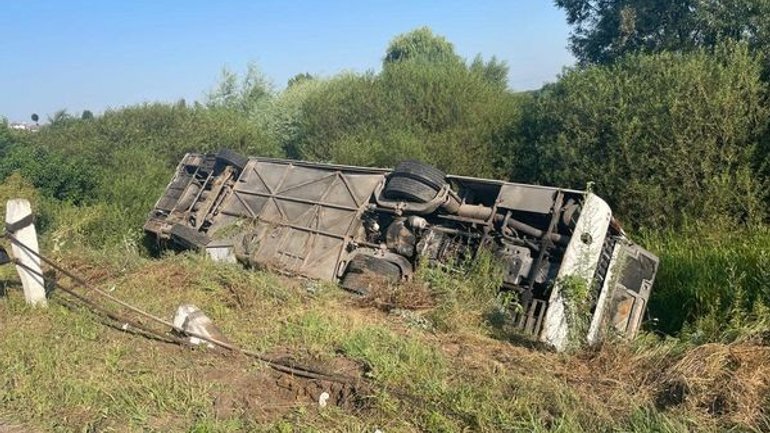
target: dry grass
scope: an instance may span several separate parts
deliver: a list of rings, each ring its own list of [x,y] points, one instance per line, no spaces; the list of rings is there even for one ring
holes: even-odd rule
[[[6,267],[1,272],[10,293],[0,301],[0,419],[54,431],[307,431],[475,431],[683,431],[767,430],[768,382],[770,375],[770,348],[757,344],[706,345],[694,347],[646,336],[633,343],[619,342],[567,355],[493,338],[497,334],[482,326],[427,330],[412,326],[388,313],[396,309],[419,308],[427,318],[442,307],[442,298],[424,285],[380,286],[367,298],[357,300],[334,286],[295,280],[264,272],[246,272],[238,266],[215,266],[199,256],[185,254],[154,260],[137,260],[126,269],[124,261],[79,254],[65,257],[66,261],[121,297],[167,319],[179,303],[192,302],[204,309],[231,340],[247,348],[283,354],[321,366],[359,370],[375,387],[354,399],[365,399],[365,412],[358,403],[321,410],[314,403],[320,390],[317,385],[280,381],[253,361],[206,351],[183,349],[106,327],[89,314],[60,305],[57,293],[49,310],[31,310],[24,305],[12,272]],[[455,299],[447,319],[462,312],[462,299]]]
[[[368,283],[369,289],[367,295],[356,299],[355,302],[359,307],[373,307],[389,313],[393,309],[425,310],[433,307],[437,304],[428,285],[421,281],[414,280],[397,285],[391,284],[375,275],[368,273],[364,275],[364,281]]]
[[[733,344],[707,344],[693,348],[674,364],[667,368],[658,384],[658,404],[664,407],[676,406],[701,416],[720,419],[727,425],[741,425],[760,431],[770,431],[770,347],[753,345],[745,343]]]

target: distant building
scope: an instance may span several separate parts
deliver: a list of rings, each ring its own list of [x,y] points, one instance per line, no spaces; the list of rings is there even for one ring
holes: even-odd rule
[[[9,128],[16,130],[23,130],[33,132],[37,131],[39,129],[39,125],[35,124],[31,124],[24,122],[13,122],[9,124]]]

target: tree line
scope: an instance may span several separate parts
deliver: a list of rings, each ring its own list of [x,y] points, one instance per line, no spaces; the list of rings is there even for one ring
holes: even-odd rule
[[[240,74],[227,72],[201,103],[143,104],[110,111],[94,118],[59,115],[34,135],[4,131],[0,137],[0,179],[18,171],[49,198],[79,204],[103,202],[123,208],[136,228],[166,183],[183,152],[231,148],[245,154],[287,157],[358,165],[391,166],[404,159],[418,158],[451,173],[578,188],[590,187],[608,200],[620,218],[632,228],[675,228],[692,220],[734,223],[759,223],[766,219],[767,87],[761,31],[751,38],[698,37],[699,44],[675,44],[662,36],[658,44],[633,50],[627,31],[646,41],[649,2],[557,1],[575,27],[571,45],[582,64],[564,71],[557,81],[535,91],[519,92],[508,89],[508,65],[493,57],[465,59],[457,55],[451,42],[423,27],[394,38],[386,49],[381,70],[319,78],[303,72],[292,78],[285,89],[277,91],[255,66]],[[627,42],[611,59],[587,54],[588,39],[604,53]],[[613,15],[617,35],[607,33]],[[671,10],[662,6],[656,13],[667,14]]]

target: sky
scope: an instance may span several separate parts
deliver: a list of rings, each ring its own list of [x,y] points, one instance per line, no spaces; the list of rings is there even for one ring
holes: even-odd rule
[[[397,35],[425,25],[454,44],[457,54],[470,59],[479,53],[485,58],[495,56],[510,65],[509,86],[515,90],[537,89],[545,82],[554,81],[563,68],[575,62],[567,48],[569,30],[563,13],[548,0],[470,1],[328,1],[324,2],[163,0],[102,1],[5,1],[0,8],[0,116],[12,121],[29,121],[31,113],[38,113],[42,119],[63,108],[76,115],[86,109],[98,114],[106,109],[154,101],[201,100],[217,83],[223,67],[243,73],[250,62],[256,63],[277,89],[283,88],[290,77],[303,72],[328,77],[342,71],[378,71],[388,43]]]

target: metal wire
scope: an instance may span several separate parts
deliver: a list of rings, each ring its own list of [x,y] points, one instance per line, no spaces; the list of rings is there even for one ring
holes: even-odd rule
[[[138,315],[169,328],[182,335],[197,338],[219,347],[257,359],[277,371],[296,376],[313,379],[352,385],[359,384],[362,380],[361,378],[325,372],[289,361],[283,360],[277,360],[261,353],[241,348],[232,344],[215,339],[211,337],[182,329],[170,322],[132,305],[90,284],[84,279],[67,270],[51,259],[47,258],[17,239],[11,232],[5,230],[3,236],[16,245],[68,277],[77,284],[94,293]],[[145,333],[166,341],[170,340],[176,344],[191,345],[187,340],[178,337],[162,334],[132,320],[128,319],[109,310],[69,288],[63,286],[55,281],[51,281],[55,286],[98,313],[118,322],[127,324]],[[41,273],[14,259],[14,263],[33,273],[44,277]]]

